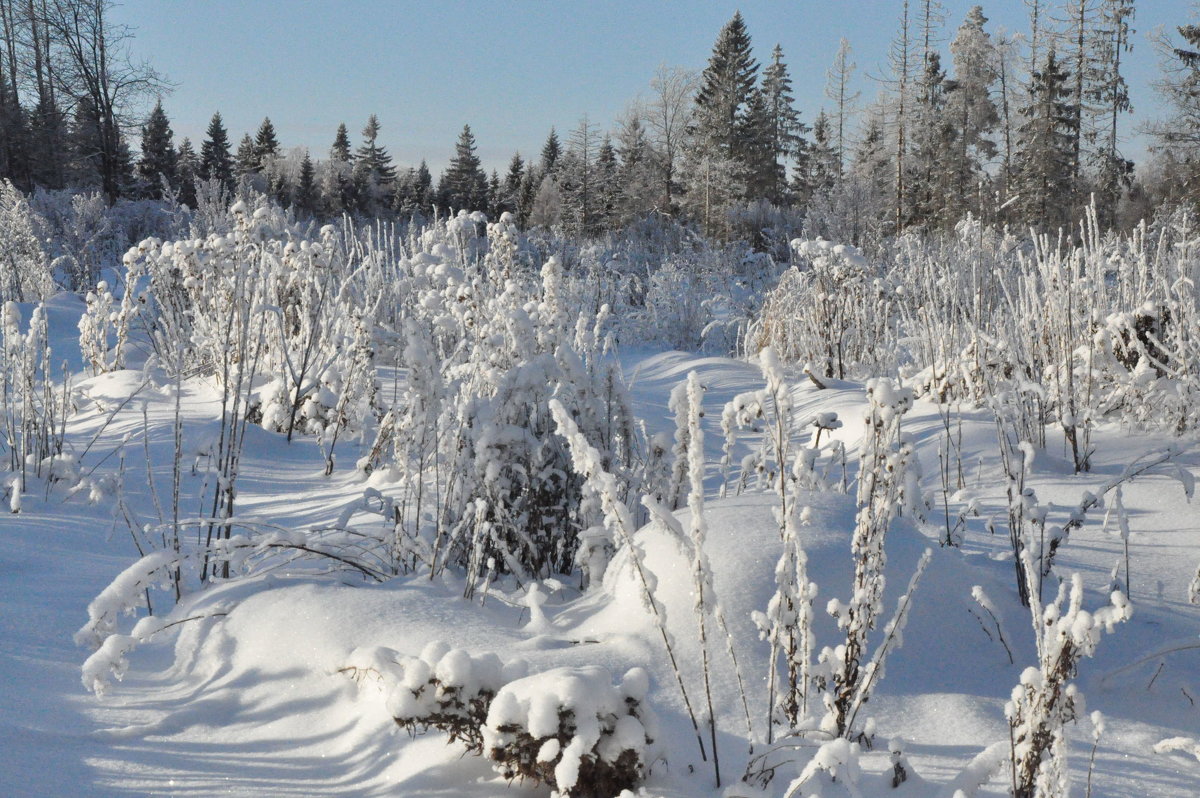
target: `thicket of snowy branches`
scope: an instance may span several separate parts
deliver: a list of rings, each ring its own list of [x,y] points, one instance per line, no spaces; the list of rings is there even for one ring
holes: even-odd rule
[[[192,610],[209,585],[288,567],[375,583],[411,574],[455,583],[466,598],[523,604],[539,624],[542,583],[598,591],[617,550],[627,549],[704,757],[722,778],[710,674],[728,660],[735,671],[753,755],[737,790],[769,785],[788,750],[809,751],[788,791],[799,795],[857,779],[859,756],[877,732],[862,711],[898,645],[928,559],[920,561],[889,620],[882,599],[888,574],[883,540],[895,519],[924,526],[945,545],[959,540],[931,526],[936,514],[901,419],[919,396],[945,407],[947,459],[941,467],[950,528],[951,408],[972,405],[994,411],[1008,490],[1015,584],[1034,621],[1039,662],[1023,674],[1007,710],[1013,743],[966,768],[963,785],[1011,763],[1016,795],[1065,795],[1065,725],[1083,713],[1069,682],[1104,630],[1128,617],[1130,605],[1115,574],[1110,607],[1086,614],[1077,578],[1046,603],[1058,549],[1107,496],[1121,514],[1121,485],[1150,469],[1170,467],[1173,452],[1132,465],[1056,523],[1026,481],[1028,459],[1058,433],[1081,471],[1089,466],[1091,429],[1104,420],[1190,433],[1200,422],[1200,310],[1194,289],[1199,238],[1185,213],[1116,237],[1085,224],[1080,241],[1018,238],[968,220],[949,236],[905,235],[874,256],[823,240],[793,242],[791,264],[677,231],[672,242],[640,236],[580,243],[465,213],[420,227],[303,224],[261,195],[227,199],[219,192],[125,252],[119,266],[96,245],[110,225],[72,201],[79,232],[54,239],[68,254],[50,255],[30,231],[50,224],[35,205],[12,195],[0,231],[16,253],[3,315],[5,488],[14,514],[33,483],[115,507],[141,555],[92,604],[76,640],[95,649],[82,671],[87,687],[101,693],[122,674],[132,649],[178,624],[222,617],[229,607]],[[410,659],[390,651],[358,652],[344,664],[350,675],[387,682],[396,723],[413,732],[436,728],[493,759],[504,776],[550,783],[565,795],[611,794],[638,784],[655,765],[657,732],[640,673],[614,686],[610,674],[586,669],[531,677],[490,656],[438,650]],[[764,680],[744,678],[760,664],[739,661],[706,551],[703,387],[694,374],[670,396],[675,440],[645,435],[614,353],[617,345],[700,346],[755,356],[766,387],[738,396],[722,409],[723,493],[765,490],[776,496],[780,534],[775,596],[753,618],[771,652]],[[83,294],[78,349],[88,375],[129,374],[138,391],[157,392],[175,401],[172,485],[153,492],[157,519],[136,519],[128,508],[123,457],[116,478],[82,472],[63,444],[64,421],[84,401],[49,351],[44,300],[66,289]],[[317,528],[282,529],[239,511],[239,466],[252,424],[282,438],[315,440],[325,473],[357,471],[363,493]],[[633,534],[645,520],[666,531],[688,557],[702,680],[689,676]],[[857,515],[845,556],[854,564],[851,585],[817,585],[805,553],[806,496],[854,488]],[[855,462],[830,434],[843,424],[834,412],[796,417],[787,370],[822,388],[868,379],[864,437]],[[221,412],[213,441],[189,450],[178,398],[194,379],[213,385]],[[837,628],[835,639],[818,638],[814,620],[821,606]],[[1005,639],[995,607],[980,587],[974,599]],[[190,459],[203,480],[198,497],[181,486]],[[913,776],[898,742],[893,751],[896,783]],[[750,712],[760,689],[769,711],[764,731]],[[686,505],[692,512],[686,528],[670,511]],[[131,625],[122,616],[154,610]]]

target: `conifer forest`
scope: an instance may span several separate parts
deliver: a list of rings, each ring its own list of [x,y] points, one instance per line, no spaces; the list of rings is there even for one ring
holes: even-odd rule
[[[848,33],[823,73],[793,68],[768,25],[731,6],[689,67],[662,61],[613,119],[572,112],[502,161],[468,123],[445,133],[444,162],[394,157],[410,124],[367,106],[304,146],[263,91],[257,128],[226,124],[218,91],[201,118],[171,102],[180,81],[140,55],[147,39],[112,0],[0,0],[0,794],[7,796],[523,796],[529,798],[1183,798],[1200,794],[1200,53],[1200,9],[1181,0],[989,0],[1015,29],[992,22],[987,5],[911,0],[837,3],[860,29],[886,29],[887,47],[862,49]],[[1139,13],[1170,16],[1171,24],[1140,31]],[[490,68],[456,51],[453,69]],[[798,26],[814,4],[794,2]]]

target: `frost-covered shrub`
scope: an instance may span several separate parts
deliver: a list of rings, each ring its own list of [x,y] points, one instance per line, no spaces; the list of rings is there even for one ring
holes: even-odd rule
[[[893,294],[885,286],[877,269],[853,247],[823,240],[809,241],[798,239],[792,242],[797,263],[782,276],[777,287],[767,295],[761,310],[749,331],[754,351],[770,346],[785,360],[805,364],[819,377],[843,378],[850,372],[866,366],[874,374],[888,373],[892,364],[884,359],[893,356],[887,344],[894,336]]]
[[[50,347],[48,321],[45,306],[35,305],[25,329],[20,308],[15,301],[6,301],[0,309],[0,433],[0,449],[7,449],[7,469],[14,474],[7,481],[11,512],[20,512],[22,493],[29,475],[48,476],[54,467],[62,468],[63,441],[70,389],[68,378],[56,384],[54,356]]]
[[[614,686],[610,672],[600,667],[559,668],[511,682],[499,691],[491,705],[483,732],[484,750],[502,776],[547,784],[561,795],[576,798],[610,798],[641,783],[658,757],[656,716],[644,702],[649,685],[648,674],[638,667],[631,670]]]
[[[27,200],[8,180],[0,180],[0,301],[34,301],[48,298],[55,288],[50,272],[50,258],[44,250],[37,232],[38,221]]]
[[[78,323],[80,352],[90,375],[94,376],[109,371],[117,366],[116,358],[110,352],[108,341],[110,325],[115,321],[114,310],[115,300],[106,281],[100,280],[93,291],[88,291],[85,297],[86,308]]]
[[[1078,242],[1043,235],[1023,240],[969,218],[947,233],[906,233],[881,246],[874,260],[867,262],[855,248],[823,240],[794,242],[796,262],[764,300],[750,327],[751,349],[773,346],[784,360],[808,365],[815,378],[850,375],[861,379],[898,373],[918,390],[940,402],[967,402],[982,406],[999,401],[1025,432],[1020,437],[1043,446],[1047,429],[1060,431],[1079,472],[1089,467],[1091,428],[1108,418],[1182,432],[1197,427],[1200,386],[1200,299],[1195,288],[1200,276],[1200,235],[1191,216],[1179,213],[1152,228],[1143,224],[1127,235],[1103,234],[1090,213],[1079,229]]]

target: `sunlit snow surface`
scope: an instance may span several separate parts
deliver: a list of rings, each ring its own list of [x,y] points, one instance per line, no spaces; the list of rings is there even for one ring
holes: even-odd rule
[[[358,653],[381,646],[412,657],[436,640],[478,655],[525,659],[532,674],[565,667],[603,667],[616,679],[637,665],[648,670],[664,753],[646,787],[647,795],[718,796],[654,628],[624,552],[617,555],[600,587],[580,597],[572,584],[549,593],[537,624],[518,600],[464,601],[459,583],[407,578],[372,587],[297,572],[231,582],[190,599],[195,614],[231,606],[228,616],[184,625],[131,654],[127,675],[101,699],[84,692],[79,669],[91,650],[74,646],[71,635],[87,620],[86,607],[136,557],[125,523],[106,508],[43,486],[26,494],[23,511],[0,524],[0,794],[11,796],[178,795],[265,795],[546,796],[549,788],[505,783],[483,758],[468,755],[434,732],[412,739],[393,722],[379,681],[342,672]],[[919,778],[897,793],[883,787],[887,750],[865,753],[864,795],[938,795],[984,747],[1008,739],[1002,707],[1023,668],[1034,662],[1032,630],[1015,596],[1007,537],[985,532],[987,516],[1003,517],[1003,480],[996,466],[994,427],[983,413],[965,412],[963,464],[980,509],[961,550],[937,548],[935,539],[901,520],[889,536],[887,608],[891,609],[925,547],[935,547],[904,637],[869,705],[881,746],[898,737]],[[1123,495],[1130,515],[1133,619],[1101,642],[1095,659],[1083,661],[1078,682],[1088,704],[1107,718],[1092,773],[1092,796],[1182,796],[1196,793],[1200,764],[1185,753],[1154,754],[1153,745],[1166,737],[1200,737],[1200,609],[1186,604],[1186,586],[1200,560],[1200,510],[1186,503],[1178,482],[1155,474],[1128,484]],[[772,495],[755,489],[720,500],[720,408],[736,394],[763,386],[755,365],[682,353],[633,352],[623,356],[637,411],[652,432],[669,432],[668,392],[695,369],[705,387],[709,558],[748,692],[754,735],[765,735],[767,649],[749,617],[771,597],[779,547]],[[83,472],[115,473],[123,450],[127,500],[143,519],[156,513],[145,489],[151,477],[163,497],[170,483],[172,396],[133,371],[80,383],[81,408],[69,423],[68,439],[78,453]],[[316,446],[251,427],[240,482],[238,514],[297,530],[329,521],[362,494],[363,480],[345,466],[326,479]],[[827,492],[808,496],[810,523],[801,530],[811,578],[819,584],[816,645],[836,643],[834,624],[822,611],[829,598],[848,599],[853,497]],[[1057,441],[1040,454],[1031,479],[1041,499],[1066,509],[1144,452],[1163,448],[1167,439],[1106,428],[1098,434],[1094,473],[1073,477]],[[647,528],[638,535],[689,685],[700,684],[688,558],[667,532]],[[1090,605],[1099,606],[1122,546],[1098,512],[1060,553],[1058,572],[1082,572]],[[737,781],[747,761],[747,734],[735,676],[719,637],[713,653],[722,773],[726,784]],[[852,447],[862,431],[863,386],[847,383],[822,391],[796,374],[796,416],[835,411],[846,425],[835,433]],[[186,450],[190,457],[207,446],[218,416],[211,385],[185,384]],[[904,424],[918,440],[927,489],[935,490],[941,421],[935,407],[919,402]],[[977,584],[996,606],[1015,664],[970,613]],[[1070,729],[1075,792],[1083,794],[1092,742],[1090,722]],[[51,317],[56,351],[70,351],[76,308],[61,307]],[[799,749],[796,763],[782,766],[769,794],[781,795],[812,749]],[[1180,462],[1200,474],[1200,454],[1192,450]],[[984,793],[1004,795],[1006,779],[997,776]],[[152,477],[147,476],[143,438],[148,434]]]

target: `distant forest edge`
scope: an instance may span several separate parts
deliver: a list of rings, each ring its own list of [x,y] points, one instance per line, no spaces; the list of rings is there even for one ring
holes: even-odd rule
[[[714,239],[754,238],[771,226],[867,246],[909,228],[949,229],[968,214],[987,223],[1052,230],[1077,222],[1094,203],[1100,228],[1128,228],[1165,206],[1197,206],[1200,194],[1200,27],[1185,22],[1158,40],[1163,117],[1138,126],[1151,140],[1149,160],[1138,167],[1121,152],[1120,121],[1133,111],[1123,70],[1134,32],[1135,0],[1026,0],[1029,29],[1019,34],[992,35],[982,7],[973,7],[952,33],[936,0],[895,0],[898,21],[878,99],[867,105],[849,88],[856,65],[844,38],[825,81],[829,107],[808,120],[795,103],[786,56],[777,44],[760,63],[740,12],[721,29],[703,72],[660,66],[644,94],[607,131],[586,116],[563,138],[552,128],[537,158],[514,154],[504,174],[483,170],[470,126],[463,126],[448,168],[435,180],[426,164],[399,167],[379,141],[381,122],[370,114],[355,147],[345,123],[338,125],[330,150],[316,157],[305,149],[283,147],[269,118],[234,145],[218,111],[198,147],[187,138],[176,143],[163,101],[171,84],[151,66],[133,58],[131,30],[113,22],[109,0],[0,0],[0,176],[27,194],[39,189],[99,192],[110,205],[121,199],[173,200],[194,209],[198,184],[233,194],[250,189],[267,194],[301,218],[351,216],[408,221],[465,210],[496,218],[508,211],[520,227],[556,228],[570,236],[595,237],[655,215],[690,224]]]

